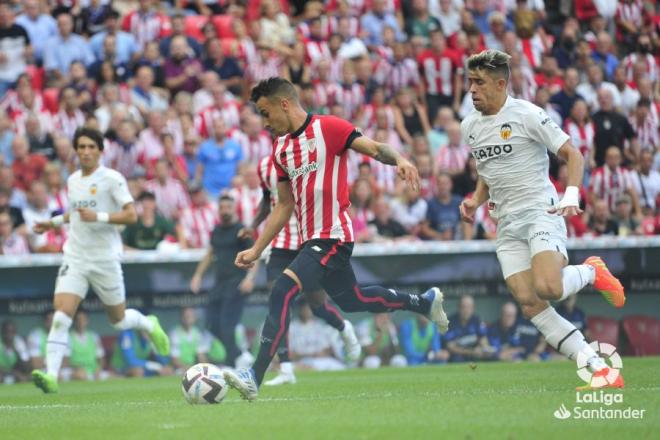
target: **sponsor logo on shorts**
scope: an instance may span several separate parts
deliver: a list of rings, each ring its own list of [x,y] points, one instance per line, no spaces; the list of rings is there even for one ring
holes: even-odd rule
[[[536,238],[540,238],[543,240],[548,241],[548,239],[544,237],[549,237],[550,235],[550,233],[545,231],[539,231],[535,233],[530,237],[530,240],[532,240]]]

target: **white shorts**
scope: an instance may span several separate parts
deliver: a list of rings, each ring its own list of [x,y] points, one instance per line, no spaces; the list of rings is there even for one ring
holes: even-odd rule
[[[58,272],[55,288],[55,295],[62,293],[70,293],[75,294],[84,299],[86,296],[90,285],[104,305],[113,306],[125,302],[125,289],[121,265],[119,261],[88,262],[70,258],[65,256]]]
[[[505,279],[516,273],[531,269],[531,258],[539,252],[548,251],[554,251],[562,253],[568,263],[568,255],[566,250],[567,232],[564,218],[542,211],[531,211],[526,213],[513,213],[500,220],[497,225],[496,253]]]

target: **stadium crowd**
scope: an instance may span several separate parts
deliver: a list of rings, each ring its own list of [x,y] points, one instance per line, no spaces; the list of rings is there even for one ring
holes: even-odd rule
[[[564,357],[548,347],[543,337],[533,324],[520,316],[514,303],[508,301],[502,305],[499,320],[486,324],[475,312],[475,299],[469,295],[463,295],[460,300],[457,311],[451,318],[450,331],[445,335],[440,335],[436,326],[422,315],[411,316],[397,326],[391,320],[391,315],[386,313],[374,315],[357,323],[356,329],[363,354],[359,363],[353,363],[346,358],[339,333],[327,324],[315,317],[305,301],[299,301],[290,327],[289,342],[290,358],[298,370],[330,371],[356,367],[377,368],[384,366],[400,367],[451,362],[496,361],[540,361]],[[62,373],[63,380],[98,380],[117,376],[140,377],[182,374],[185,369],[199,362],[210,362],[221,365],[227,363],[227,348],[210,332],[198,324],[197,309],[185,308],[181,310],[180,323],[170,330],[171,355],[167,357],[158,356],[153,350],[147,335],[133,330],[126,330],[116,335],[102,337],[88,329],[88,314],[80,310],[75,318]],[[26,339],[17,334],[15,323],[9,319],[2,323],[0,335],[0,382],[7,384],[25,380],[31,370],[44,367],[46,341],[52,318],[52,310],[44,315],[43,324],[29,332]],[[242,353],[236,361],[237,366],[250,365],[254,359],[251,353],[259,347],[255,333],[239,324],[235,333],[236,342]],[[588,335],[585,313],[576,306],[573,295],[559,310],[561,314]]]
[[[651,2],[624,0],[616,2],[579,1],[391,0],[342,0],[283,2],[270,0],[177,2],[88,0],[58,1],[0,1],[0,253],[60,252],[66,229],[40,236],[30,233],[32,224],[67,209],[66,178],[77,166],[70,138],[80,125],[96,126],[105,133],[104,164],[125,174],[141,213],[138,225],[124,232],[127,248],[154,249],[162,242],[183,248],[204,248],[217,217],[216,198],[227,191],[238,203],[238,217],[244,225],[252,221],[262,194],[256,169],[259,159],[270,153],[271,137],[246,97],[255,81],[278,74],[299,86],[302,102],[312,112],[334,114],[352,121],[366,133],[406,153],[418,167],[424,183],[419,193],[403,187],[391,168],[351,152],[350,178],[353,223],[358,241],[492,239],[497,225],[484,206],[474,226],[460,223],[458,203],[475,188],[475,164],[460,134],[460,120],[472,108],[464,68],[466,57],[487,47],[505,50],[513,57],[509,95],[535,102],[571,135],[572,143],[585,154],[584,215],[569,220],[569,236],[657,234],[660,228],[657,203],[660,192],[658,114],[658,22]],[[550,173],[560,194],[566,183],[566,168],[553,159]]]
[[[497,225],[483,206],[473,226],[460,222],[458,204],[476,188],[476,164],[460,134],[460,121],[472,108],[464,66],[468,56],[489,47],[504,50],[512,56],[509,95],[535,102],[568,133],[585,158],[585,175],[581,198],[585,214],[571,218],[567,225],[571,237],[647,235],[660,234],[660,156],[658,72],[659,25],[654,2],[637,0],[602,1],[592,0],[341,0],[311,1],[241,0],[177,0],[173,2],[101,0],[0,0],[0,255],[61,252],[67,228],[32,234],[32,224],[67,210],[66,181],[77,165],[71,141],[77,126],[92,126],[105,133],[104,164],[123,173],[138,204],[139,221],[122,232],[127,249],[205,248],[218,217],[217,198],[227,193],[236,201],[238,221],[250,225],[263,195],[257,169],[260,159],[270,154],[272,138],[247,98],[253,83],[278,74],[298,86],[302,103],[310,112],[336,115],[349,120],[374,139],[388,143],[414,160],[423,181],[419,192],[398,182],[393,168],[350,152],[351,213],[357,241],[494,239]],[[501,322],[488,326],[472,315],[470,297],[464,298],[450,334],[443,338],[424,320],[405,321],[398,330],[384,314],[358,325],[366,366],[492,358],[535,358],[547,353],[533,326],[519,322],[511,304],[503,306]],[[113,354],[115,372],[160,371],[164,374],[203,354],[207,359],[221,359],[222,345],[202,330],[193,331],[194,311],[183,311],[181,327],[171,336],[189,342],[170,360],[150,358],[145,338],[131,332],[120,335],[121,347],[131,347],[131,354]],[[345,367],[335,336],[311,344],[304,335],[317,324],[302,308],[291,333],[293,355],[303,365]],[[35,331],[24,344],[10,323],[2,326],[2,366],[37,360],[46,330]],[[103,352],[99,337],[87,335],[85,318],[77,318],[72,348],[83,345],[86,358],[81,370],[71,369],[72,378],[97,374]],[[566,186],[566,167],[553,157],[549,172],[560,195]],[[68,362],[75,367],[73,351]]]

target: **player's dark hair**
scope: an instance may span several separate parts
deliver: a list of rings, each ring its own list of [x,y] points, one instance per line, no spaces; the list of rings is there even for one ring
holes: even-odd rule
[[[510,73],[509,62],[511,56],[498,50],[492,49],[488,49],[477,54],[470,56],[467,61],[468,70],[485,70],[495,76],[503,78],[508,82]]]
[[[73,140],[73,147],[76,151],[79,139],[84,136],[90,138],[96,144],[100,151],[103,151],[104,148],[103,135],[100,131],[93,128],[87,127],[79,127],[75,132]]]
[[[295,101],[298,101],[298,94],[292,83],[285,79],[278,77],[271,77],[261,81],[252,89],[250,100],[255,103],[261,98],[264,97],[269,99],[275,97],[285,97],[290,98]]]

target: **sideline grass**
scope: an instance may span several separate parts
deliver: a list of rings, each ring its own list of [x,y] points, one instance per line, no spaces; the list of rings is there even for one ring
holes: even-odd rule
[[[573,363],[563,362],[506,364],[502,363],[482,363],[473,371],[465,364],[400,369],[360,370],[332,373],[299,373],[297,385],[262,389],[260,399],[252,403],[244,402],[232,391],[221,405],[191,406],[182,399],[179,378],[120,379],[96,383],[63,383],[58,395],[43,395],[30,384],[0,387],[0,438],[5,439],[207,439],[452,439],[456,438],[557,439],[632,439],[657,438],[660,426],[660,358],[626,359],[624,365],[626,387],[623,391],[623,403],[605,408],[634,408],[646,410],[643,420],[558,420],[552,414],[563,402],[570,412],[575,405],[596,410],[601,404],[576,403],[575,386],[579,384]]]

